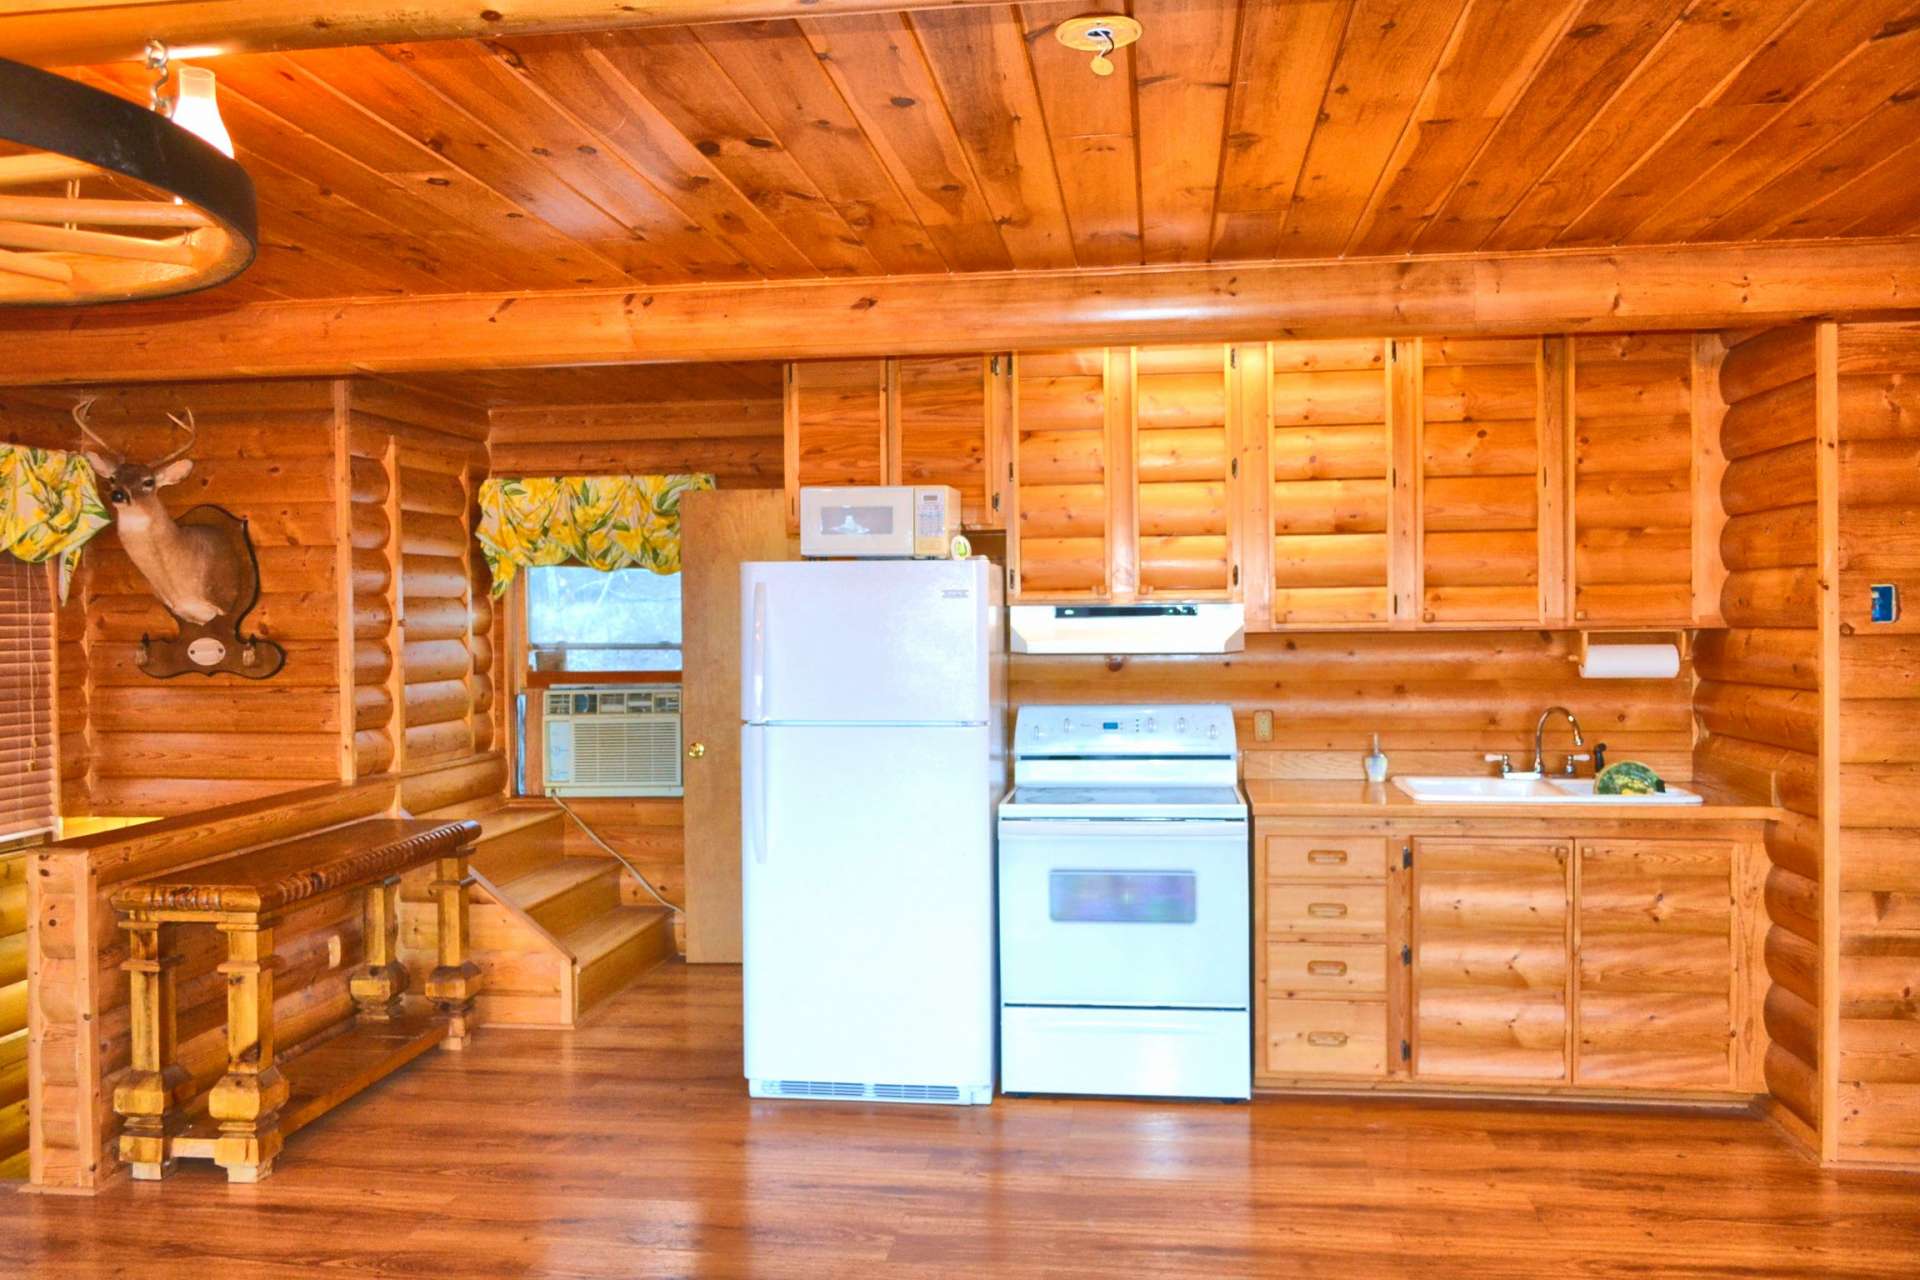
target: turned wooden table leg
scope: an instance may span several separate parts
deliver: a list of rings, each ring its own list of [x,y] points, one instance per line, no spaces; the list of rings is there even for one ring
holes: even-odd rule
[[[220,1123],[213,1157],[234,1182],[256,1182],[267,1176],[283,1141],[279,1129],[279,1113],[288,1096],[288,1084],[275,1062],[273,1017],[274,983],[273,930],[271,924],[252,921],[219,924],[228,941],[228,960],[218,968],[226,978],[228,994],[227,1031],[229,1061],[226,1074],[214,1085],[209,1098],[209,1114]]]
[[[174,971],[181,959],[174,946],[176,926],[146,919],[123,921],[129,940],[129,959],[121,966],[130,975],[131,1071],[114,1089],[114,1108],[125,1120],[119,1146],[121,1158],[129,1164],[136,1180],[159,1180],[174,1166],[172,1142],[184,1125],[179,1107],[190,1077],[176,1061],[176,1011]]]
[[[427,980],[426,993],[448,1020],[448,1032],[442,1047],[454,1050],[463,1049],[472,1035],[474,998],[481,986],[478,966],[468,959],[468,934],[469,930],[467,850],[464,846],[451,855],[438,858],[437,877],[431,886],[437,902],[438,964]]]
[[[389,1021],[399,1013],[408,978],[405,968],[397,961],[399,876],[393,876],[366,889],[364,929],[366,958],[364,968],[349,981],[350,992],[360,1019]]]

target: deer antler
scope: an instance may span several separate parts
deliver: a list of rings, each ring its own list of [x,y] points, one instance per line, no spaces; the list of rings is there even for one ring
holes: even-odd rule
[[[85,438],[97,446],[108,456],[118,457],[118,452],[91,429],[88,420],[91,409],[98,397],[89,395],[79,400],[72,409],[72,416]]]
[[[187,439],[179,448],[151,465],[151,469],[156,471],[191,452],[197,439],[197,428],[194,421],[192,410],[190,408],[183,410],[186,416],[184,422],[178,415],[167,413],[168,420],[176,426],[187,432]]]

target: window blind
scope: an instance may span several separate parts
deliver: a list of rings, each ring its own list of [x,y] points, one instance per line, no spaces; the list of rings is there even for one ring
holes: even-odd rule
[[[0,552],[0,844],[55,828],[53,665],[54,619],[47,566],[29,564]]]

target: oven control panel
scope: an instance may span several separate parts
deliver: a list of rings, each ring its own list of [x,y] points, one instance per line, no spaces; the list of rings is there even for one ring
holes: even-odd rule
[[[1217,704],[1178,704],[1174,705],[1031,705],[1018,708],[1014,740],[1015,757],[1155,757],[1164,758],[1233,756],[1237,748],[1231,707]]]

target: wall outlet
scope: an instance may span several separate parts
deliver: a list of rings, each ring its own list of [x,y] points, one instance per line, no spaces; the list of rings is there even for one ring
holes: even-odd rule
[[[1274,721],[1273,712],[1269,710],[1255,711],[1253,719],[1255,741],[1260,742],[1271,742],[1273,738]]]
[[[327,940],[327,966],[329,970],[336,969],[340,966],[344,957],[343,940],[340,934],[331,934]]]
[[[1889,624],[1899,621],[1899,600],[1897,584],[1882,583],[1870,585],[1870,622],[1877,624]]]

